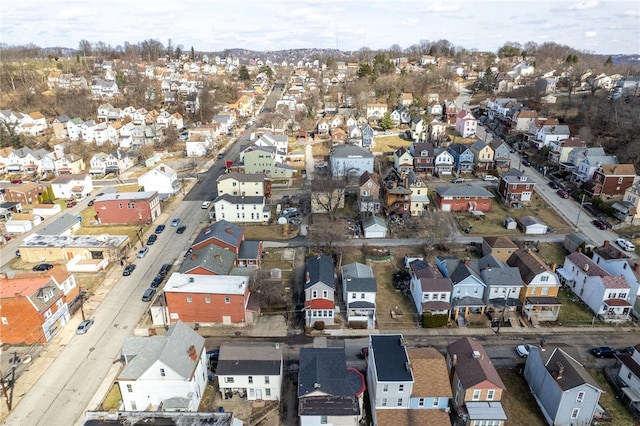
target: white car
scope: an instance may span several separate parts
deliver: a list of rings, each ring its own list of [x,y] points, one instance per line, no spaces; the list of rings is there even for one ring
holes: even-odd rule
[[[615,240],[616,244],[626,251],[635,251],[635,245],[629,241],[623,238],[619,238]]]
[[[527,358],[532,347],[533,346],[529,344],[526,344],[522,345],[518,345],[516,348],[516,352],[519,356],[523,358]]]
[[[482,179],[485,181],[489,181],[493,182],[498,181],[498,178],[496,176],[492,175],[487,175]]]
[[[210,206],[211,202],[210,201],[206,201],[202,203],[201,206],[202,209],[206,209]]]

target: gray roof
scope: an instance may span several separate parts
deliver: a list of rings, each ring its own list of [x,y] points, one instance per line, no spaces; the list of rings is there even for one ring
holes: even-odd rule
[[[232,179],[241,182],[263,182],[266,178],[266,174],[256,173],[244,173],[233,172],[229,173],[220,175],[217,179],[217,183],[226,180],[230,180]]]
[[[299,398],[317,391],[333,396],[341,396],[345,397],[360,395],[365,390],[364,377],[355,369],[346,369],[346,357],[344,348],[301,348],[299,360],[298,396]]]
[[[378,216],[373,216],[363,221],[362,225],[364,229],[367,229],[371,227],[376,226],[380,227],[384,229],[388,229],[386,223],[384,219]]]
[[[264,196],[236,196],[228,194],[222,194],[215,199],[213,203],[217,203],[223,200],[228,202],[232,204],[239,205],[243,204],[248,205],[260,204],[264,204]]]
[[[469,184],[465,185],[454,185],[446,187],[437,187],[436,190],[437,194],[442,197],[446,196],[459,197],[463,197],[470,196],[474,197],[495,198],[494,194],[485,189],[484,187]]]
[[[374,158],[373,154],[369,151],[356,145],[336,145],[330,154],[331,158],[352,158],[356,157],[369,158]]]
[[[104,234],[102,235],[74,235],[70,236],[52,235],[34,235],[24,240],[19,247],[82,247],[91,248],[108,247],[115,248],[120,246],[130,238],[127,236]]]
[[[220,220],[212,224],[204,227],[193,241],[192,246],[197,245],[197,244],[210,239],[214,239],[235,247],[239,246],[244,236],[244,230],[239,226],[225,220]]]
[[[377,292],[377,285],[376,278],[372,277],[370,278],[346,278],[344,281],[347,292]]]
[[[138,337],[131,337],[126,339],[122,349],[122,355],[130,358],[117,379],[121,380],[137,380],[157,362],[169,368],[185,380],[189,380],[195,371],[204,350],[204,338],[179,320],[170,327],[164,336]],[[194,361],[189,355],[189,349],[193,345],[197,355]],[[134,340],[142,340],[142,342],[128,343]]]
[[[378,382],[414,382],[412,370],[408,368],[409,359],[406,351],[406,347],[403,343],[404,339],[400,334],[394,335],[370,335],[371,348]]]
[[[547,226],[537,218],[533,216],[527,215],[520,217],[519,222],[520,222],[522,226],[541,225]]]
[[[180,268],[179,272],[184,273],[188,273],[196,268],[201,267],[210,271],[218,275],[227,275],[235,265],[236,258],[234,253],[226,249],[212,244],[195,251],[185,258]]]
[[[511,267],[499,261],[498,265],[492,263],[481,269],[480,275],[483,281],[488,287],[492,286],[509,287],[522,287],[522,280],[519,269],[516,267]],[[482,261],[486,256],[479,260]],[[517,296],[514,293],[513,296]]]
[[[602,392],[601,386],[588,372],[585,367],[561,348],[555,348],[549,357],[546,361],[545,366],[549,374],[553,374],[559,363],[564,367],[562,378],[555,380],[563,391],[571,389],[584,384],[588,384]],[[544,352],[541,352],[541,356],[544,358]],[[551,348],[547,348],[547,354]]]
[[[470,401],[465,404],[470,420],[507,420],[507,417],[500,401]]]
[[[37,235],[60,235],[65,231],[72,227],[81,221],[77,217],[67,213],[64,213],[62,216],[56,219],[41,229],[37,231]]]
[[[263,344],[254,342],[250,344],[237,344],[221,345],[220,350],[218,364],[216,370],[216,376],[249,376],[253,375],[274,376],[280,376],[282,373],[282,351],[278,345],[272,344]]]
[[[260,249],[260,241],[252,240],[244,240],[240,245],[239,251],[237,255],[238,259],[247,259],[252,260],[257,259],[261,256]]]
[[[128,192],[106,193],[103,195],[96,199],[95,203],[118,200],[118,199],[127,200],[146,200],[151,198],[156,195],[157,195],[157,191],[146,191],[142,192]]]
[[[374,277],[373,271],[371,267],[367,265],[358,262],[354,262],[343,266],[341,269],[343,278],[345,277],[360,278],[365,278]]]
[[[306,265],[306,276],[308,276],[308,280],[305,280],[305,290],[318,283],[323,283],[331,288],[335,288],[333,264],[333,259],[325,255],[318,255],[308,259]]]

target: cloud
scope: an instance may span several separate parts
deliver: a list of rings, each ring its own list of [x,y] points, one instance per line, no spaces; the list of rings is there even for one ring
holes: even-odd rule
[[[441,2],[439,1],[429,6],[427,9],[428,12],[437,13],[441,13],[445,12],[445,13],[457,11],[461,9],[461,5],[457,3],[449,2]]]
[[[584,36],[588,38],[592,38],[597,36],[597,32],[595,31],[589,31],[585,32]]]
[[[626,10],[623,14],[623,16],[632,17],[636,17],[640,16],[640,11],[636,9],[637,10],[629,9],[631,10]]]
[[[570,6],[569,7],[570,10],[581,10],[592,9],[600,5],[600,1],[598,0],[584,0],[582,1],[574,4]]]

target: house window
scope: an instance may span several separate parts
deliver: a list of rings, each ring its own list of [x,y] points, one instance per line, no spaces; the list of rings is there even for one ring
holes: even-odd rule
[[[585,392],[583,391],[581,391],[577,393],[576,402],[583,402],[584,396],[585,396]]]
[[[400,392],[403,392],[404,390],[404,385],[402,384],[400,384],[398,388],[399,393]]]
[[[134,400],[133,402],[132,400],[131,405],[132,411],[137,411],[137,406]]]
[[[356,299],[356,293],[352,293],[352,299]]]
[[[320,423],[321,424],[328,424],[327,416],[321,416]]]
[[[264,383],[266,384],[270,384],[270,378],[269,376],[265,376],[264,379]]]
[[[317,298],[317,292],[318,291],[314,290],[312,292],[312,298]]]
[[[365,293],[361,293],[361,294],[360,298],[363,299],[365,299]]]
[[[225,297],[225,304],[230,304],[230,297]]]
[[[253,384],[253,378],[252,376],[248,376],[248,382],[249,384]]]
[[[224,382],[227,383],[234,383],[234,377],[225,377]]]
[[[574,408],[571,413],[571,419],[577,419],[579,414],[580,409],[578,408]]]
[[[132,386],[131,384],[127,384],[127,392],[132,393],[130,392],[134,392],[132,390]]]
[[[387,398],[383,398],[382,401],[382,402],[381,406],[386,407],[387,405]]]
[[[187,296],[186,299],[187,303],[191,303],[192,302],[192,298],[191,296]]]
[[[6,317],[2,317],[1,320],[3,325],[8,325],[8,321]]]
[[[160,373],[161,377],[165,377],[165,370],[161,368],[160,371]]]
[[[384,392],[388,392],[388,384],[384,384],[383,387],[382,391]]]
[[[439,399],[438,397],[434,397],[433,400],[433,407],[438,407],[439,405]]]
[[[543,282],[547,282],[549,279],[549,277],[545,275],[544,275],[540,277],[540,281]]]
[[[210,302],[211,304],[211,298],[207,296],[205,298],[205,303],[209,304]]]
[[[478,401],[480,399],[480,395],[481,391],[478,389],[473,391],[472,400],[474,401]]]
[[[270,388],[266,388],[265,391],[265,396],[270,397],[271,395],[271,390]]]
[[[493,400],[494,398],[495,390],[491,389],[490,388],[487,392],[487,400]]]
[[[326,298],[324,299],[328,298],[328,292],[327,290],[323,290],[323,298]]]
[[[62,299],[58,299],[56,302],[56,307],[59,308],[63,305],[63,303]]]
[[[401,407],[403,403],[403,399],[402,398],[398,398],[397,402],[397,406],[400,407]]]
[[[425,399],[423,398],[419,398],[418,405],[418,406],[423,407],[424,407],[425,403]]]
[[[52,315],[51,309],[48,309],[44,314],[45,319],[49,319]]]

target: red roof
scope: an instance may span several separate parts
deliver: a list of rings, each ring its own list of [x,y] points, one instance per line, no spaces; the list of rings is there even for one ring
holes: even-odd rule
[[[326,299],[316,298],[305,302],[305,309],[334,309],[335,306],[334,301]]]
[[[608,299],[603,302],[608,306],[631,306],[630,303],[625,300],[619,299]]]

